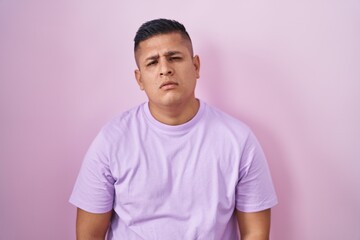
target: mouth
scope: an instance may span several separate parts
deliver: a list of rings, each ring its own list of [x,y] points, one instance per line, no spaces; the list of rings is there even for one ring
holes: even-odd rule
[[[171,81],[167,81],[160,85],[160,89],[171,89],[179,85],[178,84],[178,83]]]

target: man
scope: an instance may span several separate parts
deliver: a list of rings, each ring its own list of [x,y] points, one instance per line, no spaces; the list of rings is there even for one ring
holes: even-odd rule
[[[145,91],[148,101],[116,117],[103,128],[95,139],[86,155],[70,200],[78,208],[76,230],[78,240],[104,239],[107,232],[108,239],[147,240],[155,239],[174,240],[179,239],[186,240],[205,239],[226,240],[239,239],[238,229],[243,240],[268,240],[270,227],[270,209],[277,201],[264,155],[254,135],[246,125],[196,98],[194,92],[200,69],[200,58],[193,54],[192,42],[183,25],[173,20],[157,19],[144,23],[139,29],[135,38],[135,58],[138,68],[134,73],[140,89]]]

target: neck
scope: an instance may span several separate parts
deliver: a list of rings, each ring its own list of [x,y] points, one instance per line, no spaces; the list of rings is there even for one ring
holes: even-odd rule
[[[194,98],[190,103],[184,104],[180,104],[169,106],[162,106],[160,107],[155,105],[150,102],[149,105],[150,111],[154,118],[158,121],[165,124],[170,125],[179,125],[185,123],[189,121],[195,116],[198,111],[200,104],[198,99]]]

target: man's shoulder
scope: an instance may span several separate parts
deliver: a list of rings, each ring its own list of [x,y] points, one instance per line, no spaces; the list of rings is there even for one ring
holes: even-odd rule
[[[116,124],[120,122],[124,122],[128,121],[133,120],[133,118],[138,116],[141,112],[143,108],[145,103],[141,103],[126,110],[121,112],[113,117],[107,124],[110,125]]]
[[[102,133],[107,135],[111,135],[116,134],[117,136],[119,132],[124,133],[128,132],[131,128],[136,127],[142,122],[142,110],[144,106],[145,103],[140,104],[122,112],[116,115],[111,119],[102,127],[101,131]]]
[[[233,128],[247,132],[251,130],[250,129],[248,125],[244,122],[238,118],[228,113],[227,112],[216,107],[208,104],[206,104],[206,107],[208,115],[208,119],[215,122],[220,124],[225,127]]]

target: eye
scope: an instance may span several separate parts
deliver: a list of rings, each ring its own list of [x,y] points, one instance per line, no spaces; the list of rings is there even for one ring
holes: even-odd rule
[[[170,57],[169,60],[170,61],[174,61],[181,60],[181,57],[177,56],[172,56],[174,57]]]
[[[157,61],[155,60],[153,61],[152,61],[146,64],[146,66],[151,66],[157,64]]]

